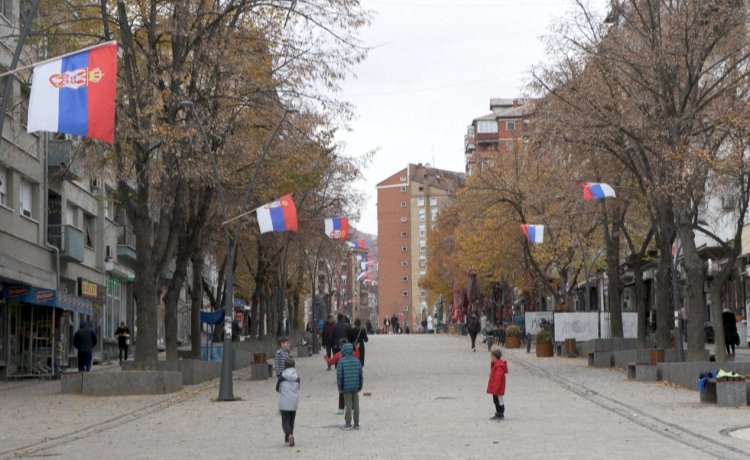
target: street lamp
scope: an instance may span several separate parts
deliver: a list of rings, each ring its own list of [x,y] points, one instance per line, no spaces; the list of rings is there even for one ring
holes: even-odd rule
[[[227,249],[227,255],[224,304],[224,335],[220,384],[218,401],[234,401],[232,374],[233,368],[233,355],[231,346],[233,307],[234,254],[236,253],[238,224],[235,225],[233,239],[227,224],[249,213],[242,214],[231,219],[227,219],[227,212],[224,192],[218,172],[217,163],[211,144],[206,134],[195,107],[193,101],[181,101],[180,105],[190,108],[200,132],[211,161],[213,175],[219,194],[221,213],[225,220],[222,225],[225,237]],[[243,199],[243,208],[248,207],[250,194],[257,176],[267,153],[270,149],[272,142],[281,126],[289,113],[299,113],[295,110],[285,109],[283,116],[277,124],[263,149],[255,169],[246,186]]]

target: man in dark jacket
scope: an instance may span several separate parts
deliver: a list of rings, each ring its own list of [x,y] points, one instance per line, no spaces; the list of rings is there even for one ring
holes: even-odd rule
[[[322,337],[322,343],[325,348],[327,357],[330,358],[333,354],[333,350],[336,346],[334,338],[334,323],[333,316],[329,315],[325,324],[323,328]],[[331,367],[329,364],[327,370],[331,371]]]
[[[340,340],[344,338],[348,338],[350,334],[351,326],[346,322],[345,322],[343,314],[339,313],[337,316],[337,321],[333,328],[333,352],[334,354],[340,351]]]
[[[477,335],[478,335],[480,328],[480,323],[476,315],[476,313],[472,313],[467,320],[467,331],[471,339],[471,348],[473,352],[476,352],[475,344]]]
[[[86,321],[82,321],[79,329],[75,334],[73,338],[73,345],[78,351],[78,369],[82,372],[89,372],[92,366],[93,350],[98,343],[96,334]]]

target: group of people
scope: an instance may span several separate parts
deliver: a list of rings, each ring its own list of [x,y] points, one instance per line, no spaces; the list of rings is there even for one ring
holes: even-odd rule
[[[367,329],[362,327],[360,319],[355,319],[353,328],[343,315],[338,314],[336,324],[330,315],[323,329],[323,344],[326,349],[325,358],[329,371],[335,367],[339,404],[337,414],[344,414],[343,430],[359,430],[359,393],[363,387],[364,376],[363,372],[365,353],[365,344],[368,340]],[[285,445],[294,446],[294,423],[299,402],[299,392],[301,381],[295,366],[295,361],[289,357],[289,338],[281,337],[274,361],[274,371],[277,379],[276,390],[279,394],[278,405],[282,421],[282,427],[285,437]]]
[[[87,321],[82,321],[78,330],[74,335],[72,343],[77,350],[78,371],[83,372],[90,372],[93,364],[93,352],[98,342],[98,338],[96,333]],[[128,349],[129,345],[130,331],[124,322],[121,322],[119,328],[114,332],[118,342],[119,358],[120,363],[128,359]]]

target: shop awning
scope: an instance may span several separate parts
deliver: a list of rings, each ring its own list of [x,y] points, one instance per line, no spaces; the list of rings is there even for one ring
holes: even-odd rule
[[[92,303],[90,300],[71,295],[65,292],[20,285],[12,285],[5,288],[5,296],[9,301],[13,301],[35,305],[48,306],[91,316],[93,313]]]

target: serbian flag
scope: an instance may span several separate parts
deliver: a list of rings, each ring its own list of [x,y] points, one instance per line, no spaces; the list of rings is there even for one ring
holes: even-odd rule
[[[612,198],[616,197],[615,191],[610,185],[603,183],[579,183],[583,190],[583,199],[587,201],[600,200],[607,198]]]
[[[325,232],[328,237],[334,239],[347,239],[349,233],[348,217],[334,217],[325,219]]]
[[[534,244],[539,244],[543,243],[544,229],[544,225],[530,225],[523,224],[521,227],[529,243]]]
[[[257,208],[256,212],[261,234],[269,232],[282,232],[291,231],[296,232],[298,227],[297,211],[291,193],[277,200]]]
[[[117,43],[113,41],[58,58],[44,62],[34,66],[28,114],[27,132],[45,131],[72,134],[94,138],[112,144],[114,137],[115,103],[117,72]]]

